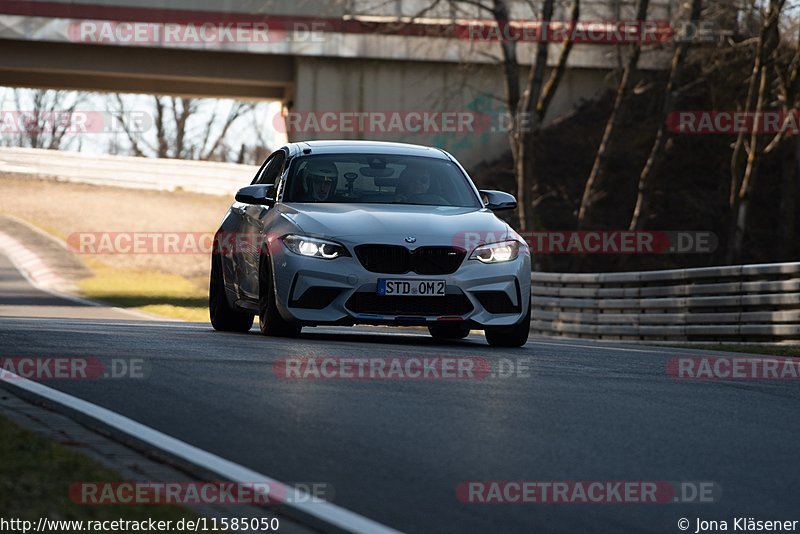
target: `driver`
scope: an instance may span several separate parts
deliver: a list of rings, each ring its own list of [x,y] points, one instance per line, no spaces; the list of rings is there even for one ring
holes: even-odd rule
[[[395,200],[397,202],[408,202],[415,196],[428,194],[430,186],[430,172],[425,166],[408,166],[401,174],[399,178],[400,182]]]
[[[312,201],[317,202],[323,202],[331,200],[335,192],[338,180],[338,173],[336,168],[333,164],[325,162],[310,162],[306,170],[307,174],[308,186]]]

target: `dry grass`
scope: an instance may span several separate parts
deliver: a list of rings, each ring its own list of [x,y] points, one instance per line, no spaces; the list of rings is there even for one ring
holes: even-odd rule
[[[3,504],[3,513],[9,519],[13,517],[33,522],[34,527],[40,517],[47,517],[52,520],[72,520],[77,519],[98,521],[117,520],[146,521],[149,517],[155,521],[164,520],[197,519],[197,512],[171,505],[123,505],[87,506],[74,503],[69,498],[69,486],[75,481],[118,482],[122,477],[86,456],[24,429],[0,416],[0,456],[4,461],[0,463],[0,500]]]
[[[207,286],[201,287],[178,275],[151,270],[135,269],[120,269],[103,265],[98,262],[88,262],[94,276],[78,282],[78,287],[82,295],[114,305],[192,322],[205,322],[209,321]]]
[[[233,199],[225,197],[195,194],[186,192],[162,192],[55,182],[47,180],[0,177],[0,213],[15,215],[64,240],[73,233],[86,232],[214,232]],[[199,287],[205,287],[209,270],[209,258],[203,254],[104,254],[87,257],[108,266],[123,269],[142,269],[174,274],[190,280]]]
[[[36,179],[0,176],[0,214],[14,215],[63,240],[78,232],[192,232],[213,234],[231,203],[231,198],[181,192],[164,192],[93,186]],[[94,276],[80,282],[79,287],[84,295],[121,306],[139,309],[186,320],[207,321],[207,295],[210,261],[208,253],[190,254],[83,254],[78,256],[92,271]]]

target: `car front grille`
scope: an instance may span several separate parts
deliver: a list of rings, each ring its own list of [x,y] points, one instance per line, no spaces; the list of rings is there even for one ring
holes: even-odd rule
[[[409,250],[403,246],[380,245],[362,245],[355,248],[356,255],[364,268],[371,272],[390,274],[403,274],[411,271],[411,256]]]
[[[436,297],[408,296],[382,296],[369,292],[357,292],[350,297],[346,304],[347,308],[355,313],[368,314],[415,316],[460,316],[472,311],[473,307],[468,298],[462,293],[452,294]]]
[[[421,247],[414,250],[410,250],[403,246],[389,245],[362,245],[355,248],[356,255],[364,268],[371,272],[385,274],[404,274],[410,272],[425,275],[441,275],[454,273],[460,266],[466,255],[466,250],[454,247]]]
[[[412,270],[418,274],[429,275],[451,274],[457,270],[463,261],[466,255],[466,250],[450,247],[423,247],[414,251],[412,255]]]

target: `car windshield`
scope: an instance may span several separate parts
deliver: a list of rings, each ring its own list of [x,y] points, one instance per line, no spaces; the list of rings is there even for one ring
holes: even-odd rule
[[[478,199],[464,174],[459,167],[449,160],[412,156],[372,154],[337,154],[333,155],[307,156],[296,159],[292,164],[283,197],[283,202],[371,203],[469,207],[481,207]]]

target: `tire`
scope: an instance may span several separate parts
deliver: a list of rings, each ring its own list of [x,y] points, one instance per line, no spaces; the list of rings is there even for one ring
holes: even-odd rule
[[[432,337],[436,339],[449,340],[455,340],[462,339],[468,336],[470,332],[469,326],[463,325],[433,325],[428,327],[429,332]]]
[[[211,324],[215,330],[231,332],[248,332],[252,327],[254,320],[254,314],[232,309],[227,300],[222,272],[222,257],[216,253],[216,248],[212,256],[209,292],[209,312]]]
[[[509,327],[489,327],[485,329],[485,337],[490,346],[497,347],[520,347],[526,344],[529,336],[531,310],[529,304],[527,313],[519,323]]]
[[[287,321],[281,316],[276,304],[276,296],[271,269],[271,262],[268,255],[262,254],[260,262],[259,273],[259,328],[262,334],[266,336],[281,337],[296,337],[300,335],[302,328],[299,324]]]

